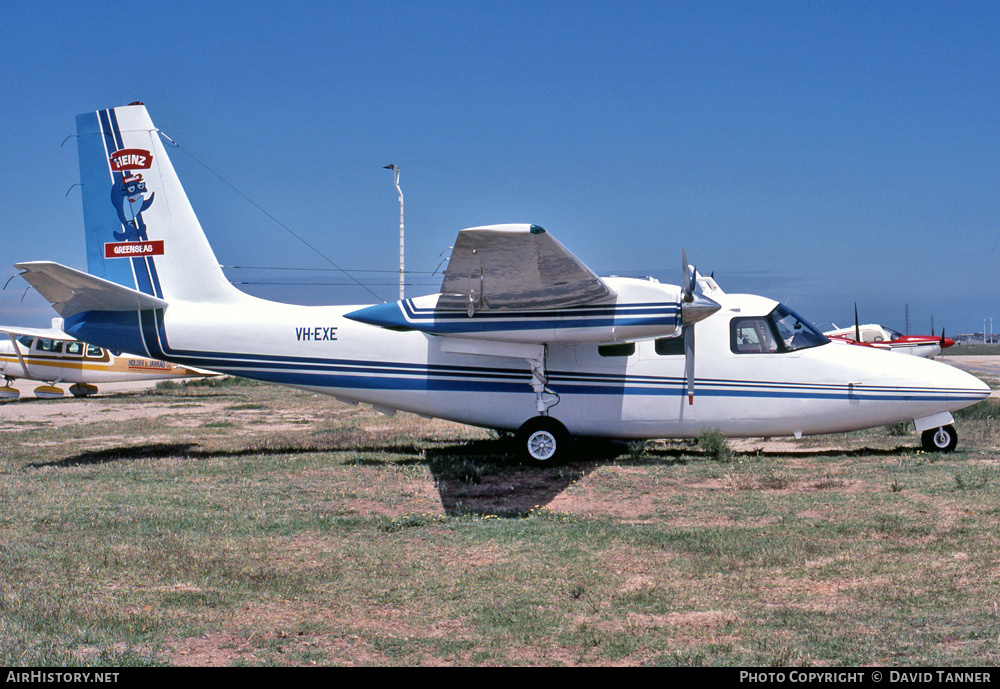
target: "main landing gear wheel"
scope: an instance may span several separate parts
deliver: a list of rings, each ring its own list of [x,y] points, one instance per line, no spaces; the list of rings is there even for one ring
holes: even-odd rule
[[[547,416],[536,416],[524,423],[517,432],[517,443],[519,452],[528,463],[534,466],[550,466],[558,464],[564,461],[567,455],[570,443],[570,435],[564,426],[557,420]]]
[[[929,429],[923,432],[921,437],[923,449],[929,452],[950,452],[954,450],[957,444],[957,433],[955,427],[951,424],[935,429]]]

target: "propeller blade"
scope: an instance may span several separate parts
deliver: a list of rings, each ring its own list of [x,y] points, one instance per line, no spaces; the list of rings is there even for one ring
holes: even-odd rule
[[[695,345],[694,324],[710,316],[721,309],[721,305],[703,294],[695,295],[695,289],[697,285],[697,267],[692,268],[687,261],[686,252],[682,250],[682,272],[680,314],[683,331],[685,354],[685,383],[689,404],[693,406],[694,386],[694,371]]]
[[[686,302],[690,302],[693,298],[693,282],[692,277],[690,274],[690,267],[687,261],[686,252],[682,249],[682,275],[681,288],[683,292],[683,300]]]
[[[694,324],[684,327],[685,370],[686,388],[689,404],[693,406],[694,386],[695,343]]]
[[[860,343],[861,342],[861,338],[859,324],[858,314],[856,301],[854,306],[855,316],[855,323],[856,337],[856,341]]]

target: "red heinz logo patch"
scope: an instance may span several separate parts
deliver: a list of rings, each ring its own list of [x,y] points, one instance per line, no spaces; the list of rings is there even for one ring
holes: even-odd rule
[[[164,240],[154,240],[152,241],[124,242],[116,243],[105,243],[105,258],[119,258],[164,255]]]
[[[121,172],[128,170],[143,169],[150,169],[153,157],[150,152],[142,149],[123,149],[113,153],[109,158],[112,171]]]

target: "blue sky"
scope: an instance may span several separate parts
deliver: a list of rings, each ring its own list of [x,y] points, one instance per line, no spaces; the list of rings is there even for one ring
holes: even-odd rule
[[[74,129],[76,114],[143,100],[158,127],[183,146],[171,156],[221,264],[273,269],[228,268],[227,275],[258,296],[301,303],[370,303],[376,298],[330,265],[348,269],[382,300],[397,298],[399,206],[387,163],[399,165],[405,202],[407,296],[437,291],[441,276],[432,274],[461,227],[525,221],[543,226],[600,274],[650,275],[675,284],[680,278],[681,249],[728,292],[751,292],[780,299],[820,326],[851,324],[855,301],[863,318],[903,330],[908,306],[911,332],[973,332],[992,316],[1000,329],[1000,4],[993,2],[403,2],[223,2],[38,2],[9,4],[0,31],[0,279],[7,284],[16,261],[52,260],[81,269],[85,263]],[[0,294],[0,322],[44,326],[55,312],[16,276]]]

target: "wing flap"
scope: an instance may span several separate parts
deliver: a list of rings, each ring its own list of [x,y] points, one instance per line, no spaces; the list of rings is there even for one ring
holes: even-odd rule
[[[534,225],[520,224],[471,228],[460,231],[446,270],[437,307],[441,309],[468,310],[532,310],[592,304],[614,298],[615,292],[587,266],[543,229]]]
[[[166,301],[123,286],[113,282],[52,262],[25,262],[14,265],[22,271],[21,276],[52,304],[57,313],[64,318],[86,311],[131,311],[164,308],[168,305]]]

